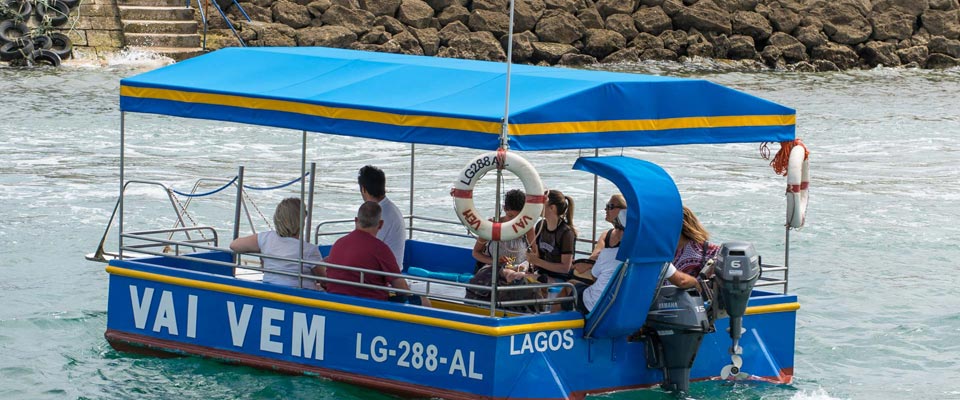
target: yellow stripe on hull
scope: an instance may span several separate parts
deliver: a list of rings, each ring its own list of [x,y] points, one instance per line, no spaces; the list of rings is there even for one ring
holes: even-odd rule
[[[120,86],[120,96],[145,99],[166,100],[187,103],[234,107],[257,110],[265,110],[344,120],[401,126],[458,130],[498,135],[501,129],[500,123],[463,118],[399,114],[350,108],[322,106],[292,101],[267,99],[230,95],[194,92],[165,89]],[[675,118],[633,120],[585,121],[515,124],[509,126],[510,134],[518,136],[533,135],[596,133],[642,131],[657,131],[675,129],[745,127],[782,126],[795,125],[796,115],[744,115],[740,116],[700,116]]]

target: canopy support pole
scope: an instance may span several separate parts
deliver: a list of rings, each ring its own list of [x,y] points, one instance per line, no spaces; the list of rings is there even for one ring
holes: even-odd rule
[[[312,219],[314,207],[314,203],[316,167],[316,162],[312,162],[310,165],[310,179],[308,197],[307,203],[309,208],[308,209],[305,226],[306,231],[305,236],[306,240],[310,242],[312,231]]]
[[[593,174],[593,211],[592,232],[592,238],[597,238],[597,225],[598,195],[598,175]],[[594,157],[599,157],[599,149],[595,148]],[[591,252],[594,250],[591,248]]]
[[[303,129],[302,134],[300,188],[300,206],[298,223],[301,224],[298,234],[300,242],[299,251],[299,267],[298,271],[299,287],[303,288],[303,273],[304,243],[309,230],[309,226],[304,224],[307,216],[306,207],[306,181],[304,177],[306,173],[306,153],[307,131]]]
[[[785,230],[785,242],[784,265],[784,277],[783,294],[787,294],[788,290],[789,278],[789,270],[790,236],[791,227],[787,223]]]
[[[241,213],[241,210],[243,202],[242,195],[243,197],[244,166],[240,165],[238,169],[237,182],[237,190],[235,212],[234,224],[232,237],[233,241],[239,237]]]
[[[409,221],[408,239],[412,240],[413,236],[414,214],[414,186],[415,164],[415,143],[411,143],[410,154],[410,166],[409,189],[409,214],[410,218]]]
[[[509,144],[507,139],[509,122],[509,109],[511,78],[513,39],[515,0],[510,0],[508,38],[507,52],[506,56],[507,60],[504,112],[502,120],[499,148],[505,151],[509,149]],[[498,267],[499,262],[499,241],[495,241],[491,247],[492,265],[490,315],[493,318],[496,314],[497,294],[497,289],[500,271]],[[501,199],[502,171],[503,165],[498,165],[497,170],[495,212],[494,218],[498,223],[501,212]]]
[[[123,199],[124,195],[124,187],[125,171],[124,167],[125,159],[125,112],[121,110],[120,123],[120,164],[119,175],[120,179],[118,204],[119,212],[118,218],[119,232],[118,236],[119,242],[118,253],[118,257],[121,261],[123,258],[123,229],[124,203]]]

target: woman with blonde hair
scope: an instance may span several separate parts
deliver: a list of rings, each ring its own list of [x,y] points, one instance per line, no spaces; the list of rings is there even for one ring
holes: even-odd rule
[[[302,246],[303,260],[319,262],[323,259],[317,247],[309,242],[299,240],[302,229],[301,204],[300,198],[286,198],[279,203],[273,216],[275,230],[238,238],[231,242],[230,249],[238,253],[260,253],[271,256],[295,259],[300,259]],[[299,287],[315,289],[317,285],[312,279],[304,279],[301,286],[301,279],[297,275],[299,271],[306,275],[314,275],[313,266],[320,276],[325,276],[325,267],[304,263],[301,271],[299,262],[288,261],[271,258],[261,258],[264,273],[263,282],[292,287]]]
[[[700,222],[692,210],[685,206],[683,208],[683,222],[682,231],[678,243],[673,263],[679,271],[693,276],[697,276],[705,265],[707,260],[714,259],[719,251],[719,246],[708,242],[709,234]]]

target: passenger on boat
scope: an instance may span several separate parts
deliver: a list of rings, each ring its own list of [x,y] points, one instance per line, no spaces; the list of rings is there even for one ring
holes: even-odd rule
[[[519,266],[527,260],[526,253],[536,239],[536,234],[532,228],[523,236],[513,239],[499,242],[499,255],[500,265],[506,265]],[[513,219],[520,213],[525,204],[525,193],[518,188],[505,192],[503,209],[506,216],[500,218],[501,223]],[[474,274],[481,268],[492,264],[491,247],[493,242],[478,238],[474,246],[472,254],[477,263]]]
[[[355,230],[335,242],[325,261],[331,264],[340,265],[399,274],[401,269],[389,248],[383,241],[377,239],[376,234],[385,223],[381,218],[382,213],[380,205],[375,201],[366,201],[359,208],[355,222]],[[326,283],[327,292],[383,300],[391,300],[387,290],[361,287],[332,281]],[[365,273],[362,282],[363,284],[409,290],[406,280],[400,277],[390,277],[372,273]],[[360,272],[330,267],[327,271],[327,278],[361,283]],[[419,297],[421,305],[429,306],[431,302],[425,297]],[[406,298],[401,295],[396,298]]]
[[[535,266],[534,271],[547,278],[549,282],[562,282],[569,279],[575,251],[575,245],[577,233],[572,224],[574,209],[573,199],[556,190],[549,190],[543,213],[543,218],[536,226],[537,235],[536,240],[537,249],[527,253],[527,260],[531,266]]]
[[[577,299],[576,309],[582,313],[586,314],[592,311],[596,304],[600,299],[610,280],[622,262],[616,258],[623,232],[626,226],[626,219],[627,211],[625,207],[621,209],[613,208],[620,211],[611,218],[611,205],[613,197],[606,207],[607,220],[614,224],[614,228],[601,235],[594,253],[597,255],[596,262],[591,270],[591,274],[596,277],[596,281],[589,286],[582,283],[576,283]],[[677,270],[673,263],[669,263],[665,278],[674,285],[683,288],[697,287],[697,280],[692,276]],[[625,206],[625,202],[621,203]]]
[[[707,242],[709,238],[709,233],[702,225],[692,210],[685,206],[683,208],[683,223],[682,230],[673,262],[677,269],[689,275],[697,276],[710,260],[716,259],[721,246]]]
[[[361,195],[364,201],[373,201],[379,204],[382,211],[383,226],[376,234],[377,238],[386,243],[394,256],[397,263],[402,269],[403,265],[405,246],[405,226],[402,213],[392,201],[386,197],[386,180],[384,172],[378,167],[367,165],[359,169],[358,179]]]
[[[231,250],[238,253],[261,253],[265,255],[296,259],[300,258],[302,246],[303,259],[307,261],[324,261],[316,246],[307,241],[300,241],[301,224],[300,222],[301,204],[300,198],[286,198],[279,203],[273,216],[275,230],[238,238],[232,241],[230,245]],[[310,264],[302,264],[304,269],[300,270],[300,263],[269,258],[261,258],[262,265],[265,270],[262,282],[292,287],[300,287],[312,289],[318,289],[317,281],[305,277],[301,282],[300,277],[294,275],[299,271],[306,275],[314,275],[325,276],[323,267]],[[274,273],[269,271],[282,271],[293,275]]]

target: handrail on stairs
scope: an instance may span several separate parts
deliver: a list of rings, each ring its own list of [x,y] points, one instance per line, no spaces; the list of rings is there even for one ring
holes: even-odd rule
[[[240,44],[241,47],[246,47],[245,43],[226,14],[220,6],[217,0],[211,1]],[[200,9],[201,17],[203,24],[203,37],[202,48],[206,52],[207,34],[208,27],[203,5],[204,0],[197,0],[198,8]],[[238,2],[237,0],[231,0],[233,4],[237,7],[243,16],[248,22],[252,22],[249,16]],[[185,0],[185,6],[189,8],[192,0]]]

